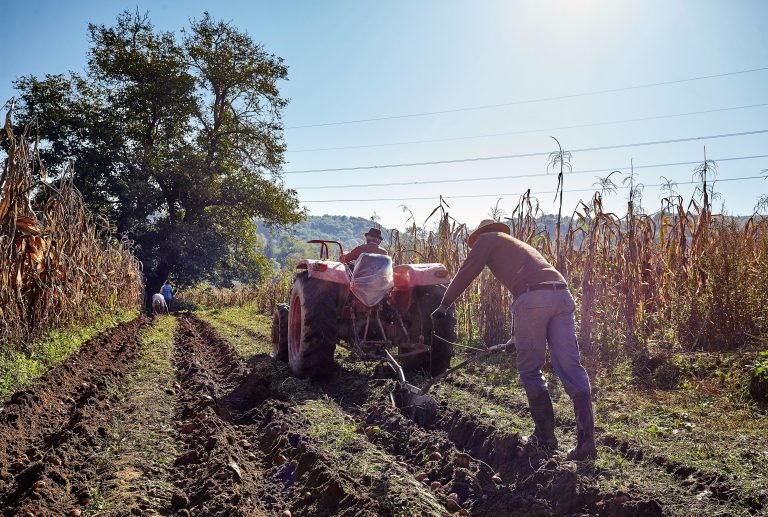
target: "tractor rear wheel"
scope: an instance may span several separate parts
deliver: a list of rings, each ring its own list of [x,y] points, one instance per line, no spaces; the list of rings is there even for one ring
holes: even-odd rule
[[[283,362],[288,362],[288,328],[289,306],[286,304],[279,304],[274,311],[271,331],[272,349],[272,357]]]
[[[415,342],[420,336],[424,336],[424,343],[431,348],[430,352],[402,358],[402,367],[409,371],[423,371],[428,372],[433,376],[439,375],[449,368],[453,352],[453,345],[449,343],[456,341],[456,320],[454,316],[454,307],[450,308],[446,317],[436,321],[436,325],[433,329],[431,314],[441,303],[446,287],[441,285],[419,286],[413,288],[411,303],[406,316],[409,339]],[[433,337],[433,332],[442,339]]]
[[[309,377],[315,378],[329,376],[334,370],[334,355],[337,338],[337,317],[339,290],[339,285],[331,282],[310,278],[307,272],[301,272],[295,278],[289,300],[287,344],[289,366],[294,375],[302,378]]]

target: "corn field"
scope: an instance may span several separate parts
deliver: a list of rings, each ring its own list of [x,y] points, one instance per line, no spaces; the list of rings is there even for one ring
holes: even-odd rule
[[[653,214],[643,213],[635,187],[630,189],[626,214],[611,213],[603,209],[603,196],[616,195],[614,189],[602,188],[587,202],[581,202],[553,236],[541,222],[542,213],[535,199],[525,194],[503,219],[510,226],[512,235],[533,245],[564,274],[579,305],[576,315],[582,351],[597,358],[628,357],[643,366],[651,353],[670,351],[725,351],[762,343],[768,338],[768,253],[768,219],[757,214],[745,221],[712,213],[712,184],[707,182],[707,172],[716,164],[706,161],[695,171],[701,178],[697,199],[686,200],[677,195],[668,195]],[[442,200],[426,220],[436,222],[434,231],[426,232],[411,213],[406,231],[390,230],[388,249],[395,263],[442,262],[454,274],[469,251],[466,242],[470,228],[450,217],[448,205]],[[490,343],[506,342],[512,329],[510,312],[511,296],[486,269],[457,302],[458,329],[462,338]],[[212,290],[197,294],[198,301],[208,306],[255,303],[259,310],[269,314],[275,304],[287,300],[290,271],[276,280],[235,290]],[[499,219],[502,212],[497,206],[493,214]]]
[[[53,184],[49,183],[35,147],[30,149],[26,132],[19,138],[12,132],[10,112],[6,117],[2,139],[7,139],[7,154],[0,179],[0,344],[0,348],[21,347],[50,330],[72,323],[90,323],[96,310],[138,307],[142,296],[142,266],[134,257],[129,243],[110,238],[109,226],[90,215],[80,194],[74,186],[70,174]]]
[[[287,270],[271,279],[255,285],[249,284],[231,288],[218,288],[205,283],[179,292],[176,298],[177,307],[186,308],[206,308],[237,307],[250,306],[257,312],[265,314],[271,314],[277,304],[286,302],[289,296],[292,279],[292,271]]]
[[[581,349],[602,359],[624,355],[643,365],[651,352],[678,350],[691,351],[724,351],[764,343],[768,337],[768,316],[764,309],[768,303],[768,219],[755,215],[744,222],[712,212],[710,187],[702,176],[702,200],[686,200],[676,195],[662,199],[658,212],[642,214],[635,195],[629,194],[627,213],[620,215],[603,210],[603,192],[596,192],[588,203],[580,203],[558,239],[539,223],[542,213],[530,195],[523,195],[506,220],[514,236],[533,245],[564,274],[579,305],[577,316]],[[390,250],[395,262],[442,262],[454,273],[467,253],[468,227],[452,219],[443,200],[433,213],[439,217],[436,231],[423,234],[414,222],[406,233],[392,232]],[[486,269],[456,304],[460,333],[471,340],[480,339],[488,343],[505,342],[512,327],[510,312],[511,296]]]

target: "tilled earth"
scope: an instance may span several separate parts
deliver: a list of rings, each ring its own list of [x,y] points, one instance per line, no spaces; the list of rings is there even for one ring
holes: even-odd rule
[[[268,337],[243,329],[247,339],[263,343],[262,352],[246,357],[207,322],[190,315],[179,316],[168,364],[175,381],[156,402],[174,405],[167,424],[152,422],[175,442],[173,456],[138,470],[169,485],[165,494],[135,498],[112,507],[100,501],[120,500],[102,492],[121,490],[118,483],[105,483],[98,459],[116,447],[112,427],[132,395],[126,387],[142,354],[140,337],[152,322],[142,317],[96,337],[30,387],[15,394],[0,412],[0,507],[5,515],[345,515],[582,515],[649,516],[683,512],[665,507],[665,498],[639,488],[632,492],[602,493],[590,469],[523,445],[519,431],[510,425],[488,423],[473,406],[459,402],[464,395],[525,415],[525,406],[478,390],[462,376],[436,391],[440,407],[438,422],[426,428],[403,417],[388,401],[393,380],[372,378],[370,372],[343,359],[334,377],[319,384],[292,378],[285,365],[268,357]],[[679,479],[667,499],[674,500],[676,491],[683,493],[689,480],[715,488],[722,498],[740,497],[726,479],[713,479],[664,458],[644,458],[641,447],[606,436],[600,445],[621,454],[629,462],[642,463]],[[558,426],[572,434],[573,422],[561,421]],[[457,397],[440,396],[455,392]]]
[[[116,401],[113,391],[133,369],[139,352],[138,335],[149,324],[146,318],[140,318],[103,333],[83,346],[64,363],[54,368],[27,389],[16,392],[0,413],[0,505],[5,515],[79,515],[80,508],[90,504],[92,496],[90,488],[94,482],[96,461],[101,452],[101,444],[109,432],[110,413]]]

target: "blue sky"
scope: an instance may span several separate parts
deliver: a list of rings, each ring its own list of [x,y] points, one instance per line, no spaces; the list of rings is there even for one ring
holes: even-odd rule
[[[285,60],[291,69],[282,91],[292,101],[284,114],[288,149],[285,179],[312,214],[378,215],[387,227],[402,226],[407,219],[399,205],[406,205],[423,221],[441,194],[447,198],[452,216],[471,225],[484,218],[500,196],[500,207],[510,212],[522,190],[554,191],[556,175],[488,180],[478,178],[546,173],[546,156],[374,170],[289,174],[293,171],[545,152],[553,150],[552,134],[569,150],[768,129],[768,106],[754,106],[768,103],[768,70],[675,84],[486,109],[359,123],[300,128],[296,126],[402,115],[554,97],[768,67],[768,1],[600,1],[594,0],[340,1],[220,2],[168,1],[123,3],[112,1],[40,1],[28,4],[3,0],[1,30],[6,46],[0,66],[0,100],[13,96],[11,81],[20,75],[83,71],[88,47],[87,22],[111,24],[122,9],[148,10],[157,28],[176,31],[204,12],[232,21]],[[573,153],[573,171],[627,168],[633,159],[641,184],[659,184],[661,175],[679,182],[690,181],[692,165],[653,167],[647,166],[700,160],[706,143],[708,156],[717,159],[768,154],[768,133],[727,138]],[[749,214],[768,183],[762,179],[718,183],[722,203],[730,213]],[[719,179],[760,175],[768,166],[768,158],[719,162]],[[566,175],[565,190],[591,189],[597,173]],[[337,185],[471,179],[475,181],[419,185],[341,188]],[[739,107],[710,113],[565,129],[574,126]],[[648,186],[644,193],[644,204],[650,212],[658,207],[660,188]],[[565,192],[564,207],[569,213],[589,192]],[[625,210],[625,190],[606,199],[609,210]],[[436,142],[324,150],[319,149],[409,142],[440,139]],[[548,212],[554,212],[553,194],[541,194],[541,207]],[[679,185],[680,194],[691,195],[691,185]],[[502,136],[455,139],[498,133]]]

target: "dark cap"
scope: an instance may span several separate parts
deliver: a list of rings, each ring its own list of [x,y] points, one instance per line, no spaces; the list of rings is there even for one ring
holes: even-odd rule
[[[376,238],[380,240],[383,240],[382,234],[380,230],[377,228],[370,228],[368,232],[364,234],[367,237],[371,237]]]

